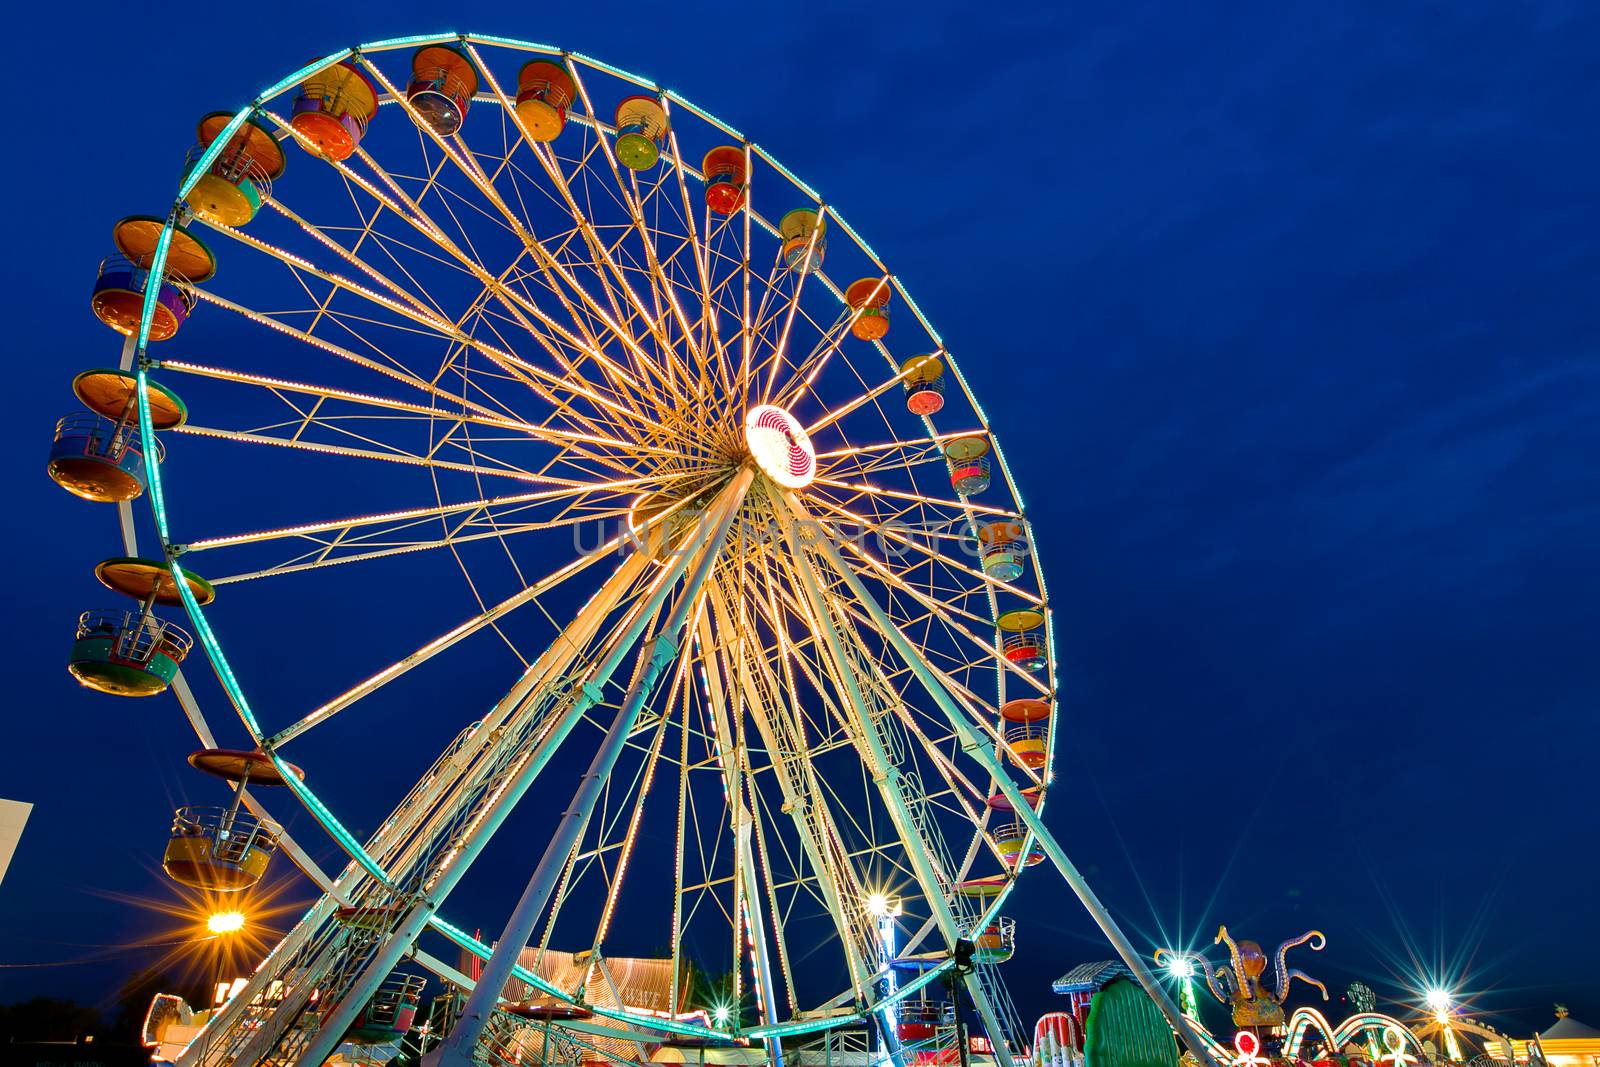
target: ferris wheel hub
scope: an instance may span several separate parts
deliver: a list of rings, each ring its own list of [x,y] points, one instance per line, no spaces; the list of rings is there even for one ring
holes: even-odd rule
[[[816,475],[816,453],[808,434],[799,421],[788,411],[774,405],[763,404],[750,409],[745,418],[745,436],[751,455],[761,470],[780,486],[790,489],[800,489],[809,485]]]

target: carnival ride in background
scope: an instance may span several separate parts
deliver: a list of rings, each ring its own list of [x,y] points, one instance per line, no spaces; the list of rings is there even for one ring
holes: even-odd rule
[[[685,1046],[750,1049],[776,1063],[794,1041],[872,1021],[896,1064],[923,1057],[960,1015],[930,996],[940,983],[970,999],[996,1062],[1009,1067],[1029,1043],[998,972],[1019,934],[1002,910],[1020,872],[1048,859],[1073,888],[1173,1028],[1188,1027],[1041,821],[1054,770],[1056,666],[1046,590],[1012,472],[954,357],[903,285],[836,210],[758,145],[677,94],[587,56],[505,38],[451,34],[388,40],[323,56],[271,85],[243,109],[204,114],[169,211],[122,218],[92,288],[91,311],[123,339],[118,366],[87,370],[72,381],[83,410],[57,423],[48,474],[77,497],[116,506],[122,545],[94,573],[136,606],[82,614],[68,665],[83,686],[125,697],[173,693],[203,746],[189,762],[232,787],[228,805],[176,812],[165,859],[174,879],[220,893],[247,890],[282,852],[323,895],[228,1000],[194,1017],[166,1004],[160,1018],[195,1028],[173,1057],[180,1066],[323,1064],[339,1047],[390,1045],[414,1026],[430,972],[455,1006],[427,1023],[445,1062],[519,1063],[526,1057],[669,1061]],[[524,797],[552,787],[552,767],[584,767],[521,896],[493,944],[444,917],[443,906]],[[401,767],[444,721],[440,755],[410,760],[417,784],[399,797],[351,796],[352,736],[335,729],[370,706],[373,737],[402,723]],[[621,938],[664,946],[666,993],[650,1008],[543,965],[567,950],[599,967]],[[325,871],[262,802],[266,786],[291,796],[344,857],[342,870]],[[729,1003],[692,1003],[689,946],[732,977]],[[281,618],[284,582],[338,590],[338,608]],[[480,655],[440,696],[417,683],[433,660],[472,645]],[[357,639],[387,640],[380,669],[355,674]],[[215,707],[230,706],[248,743],[219,746]],[[182,669],[197,646],[217,678],[197,693]],[[296,682],[341,686],[296,716]],[[483,656],[499,655],[504,679],[482,705]],[[379,607],[378,590],[408,590],[405,610]],[[442,577],[465,578],[466,617]],[[614,531],[582,550],[579,528]],[[221,636],[259,629],[225,655]],[[168,445],[197,461],[166,466]],[[287,640],[292,671],[270,658]]]
[[[1516,1041],[1471,1015],[1444,990],[1428,990],[1406,1020],[1377,1010],[1376,994],[1362,982],[1351,983],[1344,998],[1351,1012],[1336,1024],[1315,1007],[1287,1008],[1291,980],[1298,976],[1328,999],[1323,983],[1286,965],[1286,952],[1302,943],[1320,951],[1326,940],[1315,930],[1284,942],[1273,955],[1271,981],[1266,983],[1267,957],[1255,942],[1232,939],[1224,926],[1213,943],[1229,946],[1229,963],[1214,966],[1199,953],[1159,949],[1154,958],[1178,989],[1178,999],[1204,1049],[1179,1052],[1171,1030],[1150,1003],[1135,1003],[1142,994],[1120,961],[1081,964],[1055,981],[1053,990],[1069,998],[1069,1010],[1045,1014],[1035,1026],[1033,1056],[1036,1067],[1191,1067],[1208,1058],[1226,1067],[1403,1067],[1435,1065],[1586,1067],[1588,1053],[1600,1051],[1600,1033],[1566,1019],[1564,1007],[1558,1006],[1556,1026],[1528,1041]],[[1214,1032],[1204,1024],[1196,987],[1198,979],[1227,1012],[1232,1031]],[[1548,1056],[1542,1044],[1560,1050]]]

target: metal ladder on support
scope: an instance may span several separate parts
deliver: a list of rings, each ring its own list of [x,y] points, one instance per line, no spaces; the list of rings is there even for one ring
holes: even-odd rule
[[[931,857],[945,901],[964,936],[975,939],[981,931],[977,929],[983,910],[954,890],[955,866],[917,771],[904,768],[897,779],[899,794],[922,846]],[[851,665],[862,685],[862,695],[872,703],[867,718],[879,734],[889,758],[903,766],[909,742],[904,726],[892,710],[899,697],[887,689],[882,676],[860,647],[853,626],[841,625],[841,629],[852,636],[844,645]],[[988,1035],[991,1041],[1001,1041],[1020,1056],[1028,1041],[1019,1015],[995,964],[977,962],[973,974],[1005,1033]]]

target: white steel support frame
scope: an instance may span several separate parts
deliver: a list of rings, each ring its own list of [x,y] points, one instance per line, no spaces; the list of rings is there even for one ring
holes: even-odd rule
[[[495,741],[495,727],[506,721],[541,684],[563,676],[648,562],[640,552],[629,556],[557,641],[518,680],[475,733],[481,744],[472,756],[479,759]],[[477,854],[577,720],[566,715],[526,764],[519,780],[508,789],[431,893],[426,907],[418,907],[402,929],[390,934],[391,951],[382,953],[389,966],[378,968],[376,957],[360,983],[371,993],[414,939]],[[280,1036],[311,989],[297,987],[273,1014],[272,1025],[258,1028],[232,1062],[256,1062]],[[426,831],[417,835],[418,824],[390,819],[370,849],[380,857],[391,847],[383,842],[413,839],[401,862],[425,849],[432,838]],[[326,898],[291,931],[274,955],[288,959],[327,921],[332,906]],[[276,972],[265,965],[211,1025],[227,1032]],[[638,605],[633,610],[633,638],[615,643],[608,658],[588,681],[597,690],[616,668],[654,608]],[[409,806],[412,811],[429,813],[461,780],[443,777]],[[658,606],[688,563],[687,556],[657,577],[651,601]],[[352,863],[335,889],[361,885],[366,872]],[[351,994],[339,1007],[353,1016],[366,1001]],[[185,1051],[184,1067],[198,1062],[198,1044]],[[329,1032],[330,1019],[324,1021],[323,1032]]]
[[[769,721],[766,701],[756,680],[750,676],[750,659],[741,655],[736,666],[739,677],[734,681],[751,713],[751,718],[773,762],[773,771],[784,801],[783,808],[789,814],[822,896],[834,921],[853,986],[870,999],[870,991],[866,987],[873,970],[856,946],[856,933],[849,924],[849,914],[840,896],[841,874],[830,861],[836,832],[824,798],[804,780],[796,781],[781,753],[793,749],[779,735],[780,725]],[[735,621],[725,597],[717,590],[712,590],[712,602],[719,632],[739,633],[739,623]],[[815,830],[806,820],[806,811],[816,812],[817,822]],[[764,670],[766,663],[756,660]],[[705,640],[711,639],[708,627]],[[819,840],[818,831],[826,836]]]
[[[628,556],[567,629],[501,698],[475,733],[478,749],[453,753],[465,766],[494,744],[494,732],[542,681],[561,677],[643,570],[647,562],[638,554]],[[337,904],[349,903],[353,891],[366,883],[368,874],[358,863],[351,862],[312,909],[296,924],[238,994],[208,1023],[207,1031],[228,1033],[279,974],[272,961],[293,959],[306,942],[317,935]],[[461,781],[441,774],[432,787],[407,797],[369,844],[368,851],[379,859],[386,857],[395,843],[413,836],[418,828],[415,818],[432,811],[444,796]],[[179,1056],[181,1067],[213,1062],[200,1059],[201,1043],[198,1039]],[[263,1027],[251,1038],[252,1046],[263,1043],[271,1027]],[[396,817],[409,814],[410,819]]]
[[[627,696],[527,885],[452,1032],[436,1053],[440,1067],[464,1067],[472,1062],[479,1039],[505,985],[544,908],[570,852],[578,842],[602,788],[663,669],[676,658],[679,648],[678,634],[685,628],[755,474],[745,467],[722,489],[693,541],[699,555],[698,564],[667,617],[641,653],[641,670],[630,686]],[[568,716],[575,719],[599,701],[599,689],[588,685]],[[689,551],[681,548],[683,567],[688,565]],[[631,632],[626,642],[630,646],[638,635]]]
[[[947,887],[933,865],[900,789],[901,772],[885,748],[851,660],[847,656],[832,612],[796,530],[797,502],[792,492],[775,497],[777,519],[788,545],[794,571],[809,602],[817,628],[843,686],[844,708],[856,718],[857,732],[868,748],[871,775],[912,866],[921,890],[950,951],[966,932],[960,930],[946,897]],[[988,1032],[1000,1067],[1012,1067],[1012,1059],[1001,1023],[981,983],[970,972],[962,977]]]
[[[604,686],[689,566],[692,558],[713,559],[713,522],[709,515],[701,517],[697,529],[678,551],[676,560],[658,576],[647,603],[635,607],[632,623],[610,649],[592,673],[586,676],[574,701],[485,818],[472,833],[448,870],[415,910],[421,916],[405,927],[406,938],[392,937],[382,953],[374,955],[360,981],[322,1022],[316,1036],[295,1061],[296,1067],[320,1067],[368,999],[418,935],[440,902],[447,896],[577,723],[602,699]],[[738,473],[720,495],[713,513],[717,516],[717,545],[721,542],[749,483],[750,471]],[[504,973],[498,985],[490,983],[487,965],[474,994],[498,996],[517,961],[515,950],[502,964]],[[629,705],[635,700],[630,690]]]
[[[730,818],[741,882],[738,895],[750,910],[750,937],[756,956],[757,979],[761,984],[763,1023],[777,1022],[775,989],[754,855],[754,815],[745,801],[745,780],[749,773],[747,752],[731,728],[725,689],[722,684],[709,622],[717,586],[714,580],[707,584],[707,597],[698,617],[696,630],[708,680],[712,725],[716,743],[724,755],[724,786],[730,798]],[[773,1039],[767,1042],[768,1053],[775,1067],[783,1066],[781,1040]],[[774,925],[774,932],[781,938],[781,927]],[[739,936],[736,913],[736,937]]]
[[[1151,973],[1131,943],[994,754],[993,747],[973,726],[965,710],[955,704],[948,691],[825,536],[816,540],[816,547],[835,570],[952,725],[960,739],[962,750],[987,768],[1034,840],[1040,845],[1167,1020],[1172,1029],[1206,1067],[1220,1067],[1211,1052]],[[792,537],[794,519],[809,519],[809,513],[791,491],[782,495],[792,520],[786,527]]]
[[[749,658],[741,652],[736,663],[738,689],[750,710],[752,720],[772,761],[772,768],[785,803],[781,806],[789,815],[821,895],[833,920],[854,988],[874,1015],[887,1025],[887,1013],[875,1006],[877,990],[870,979],[874,972],[856,946],[856,934],[848,918],[857,908],[845,904],[840,895],[840,874],[829,860],[832,841],[817,839],[817,831],[836,837],[824,798],[805,781],[795,781],[779,754],[790,748],[777,734],[783,727],[768,721],[767,704],[755,679],[751,678]],[[746,628],[733,620],[725,597],[715,588],[710,594],[719,632],[742,633]],[[891,1047],[894,1067],[905,1067],[897,1040]],[[807,823],[807,811],[815,813],[816,826]],[[707,625],[704,640],[709,643],[711,631]],[[847,872],[851,886],[856,883],[852,872]],[[713,701],[718,703],[717,688],[713,687]],[[754,886],[753,864],[748,878]],[[768,963],[762,960],[763,973],[767,973]],[[774,1004],[770,989],[767,1004]]]

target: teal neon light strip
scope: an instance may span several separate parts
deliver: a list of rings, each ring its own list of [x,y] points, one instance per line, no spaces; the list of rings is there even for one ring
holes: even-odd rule
[[[331,812],[291,770],[280,757],[271,753],[272,762],[279,768],[281,776],[313,815],[348,854],[373,877],[385,886],[393,888],[394,884],[386,872]]]
[[[462,35],[453,31],[444,33],[416,35],[395,38],[360,44],[357,51],[379,51],[416,44],[417,45],[461,40]]]
[[[877,254],[840,215],[834,213],[831,218],[847,233],[878,267],[887,273],[887,269],[881,261]]]
[[[261,729],[218,641],[188,583],[179,581],[176,586],[187,613],[228,695],[258,746],[263,742]],[[312,814],[356,862],[385,885],[392,885],[387,874],[330,811],[297,776],[289,772],[281,758],[273,754],[272,758],[286,781]],[[147,467],[153,509],[163,547],[171,544],[159,464],[151,461]],[[141,366],[137,379],[138,406],[141,436],[146,440],[154,440],[149,407],[147,371]],[[170,226],[163,236],[170,236]]]
[[[678,1021],[633,1014],[593,1004],[584,1004],[585,1008],[599,1016],[645,1028],[687,1036],[734,1041],[739,1036],[735,1033]],[[493,954],[489,946],[435,915],[428,920],[430,925],[458,946],[481,960],[488,960]],[[517,978],[564,1002],[574,1003],[569,995],[541,977],[519,966],[514,966],[513,973]]]
[[[239,111],[212,141],[180,185],[178,193],[178,200],[184,200],[201,178],[208,172],[218,156],[252,113],[253,107],[247,106]],[[152,264],[152,277],[156,274],[156,264],[164,267],[164,244]],[[141,350],[147,334],[141,329]],[[168,237],[164,232],[163,241]]]
[[[654,81],[616,67],[582,53],[573,52],[569,55],[583,63],[622,79],[632,82],[646,88],[659,92],[660,88]]]
[[[146,349],[163,276],[173,228],[173,218],[170,214],[161,233],[147,274],[136,348],[138,355],[142,358]],[[185,186],[192,186],[201,170],[197,167],[190,180],[185,181]],[[149,433],[148,425],[141,420],[141,433]],[[158,520],[164,520],[164,508],[158,510]],[[159,464],[152,462],[148,466],[152,473]],[[179,200],[187,195],[187,188],[180,192]],[[154,437],[145,436],[144,440],[149,441]]]
[[[733,1041],[741,1036],[753,1040],[766,1040],[836,1028],[861,1019],[860,1013],[813,1020],[765,1025],[738,1033],[619,1011],[592,1004],[585,1004],[587,1009],[602,1017],[629,1023],[639,1027],[691,1036]],[[428,920],[431,926],[458,946],[480,959],[487,960],[492,954],[490,947],[436,915]],[[954,961],[948,959],[900,988],[896,993],[874,1005],[876,1011],[887,1009],[916,994],[951,968]],[[547,981],[519,966],[512,971],[518,979],[566,1002],[573,1002],[567,994]]]
[[[790,1036],[839,1027],[860,1018],[860,1012],[854,1015],[769,1025],[748,1030],[744,1035],[752,1039],[764,1039]],[[903,986],[890,996],[879,1001],[874,1006],[874,1011],[883,1012],[918,992],[940,977],[953,966],[954,961],[948,958],[938,966],[927,971],[911,982]]]
[[[288,88],[299,83],[314,73],[340,62],[354,54],[354,49],[346,48],[305,66],[262,92],[256,98],[257,104],[269,100]]]
[[[695,105],[673,90],[666,90],[666,96],[673,102],[681,105],[694,114],[734,137],[741,140],[748,140],[745,135]]]
[[[528,49],[555,54],[559,54],[561,50],[555,46],[547,44],[497,36],[476,34],[467,34],[469,42],[512,47],[522,49]]]

